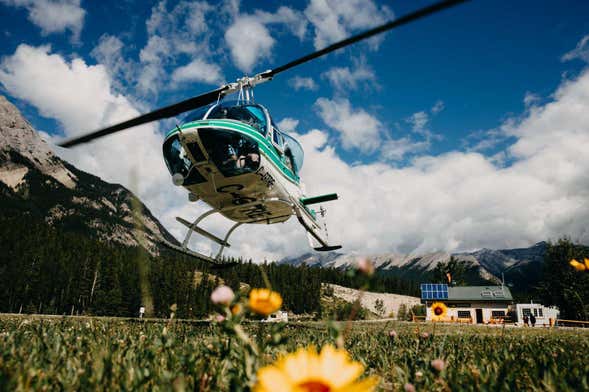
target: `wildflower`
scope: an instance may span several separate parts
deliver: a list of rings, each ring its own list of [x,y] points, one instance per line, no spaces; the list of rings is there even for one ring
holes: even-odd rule
[[[445,361],[442,359],[438,358],[431,361],[431,366],[438,372],[442,372],[444,369],[446,365]]]
[[[375,270],[374,264],[368,259],[364,257],[361,257],[357,262],[357,269],[364,274],[368,276],[374,275],[373,274]]]
[[[410,383],[405,383],[404,386],[404,391],[407,392],[415,392],[416,390],[414,385]]]
[[[569,262],[571,266],[575,268],[578,271],[582,271],[589,270],[589,259],[585,258],[584,259],[584,264],[580,262],[575,259],[573,259]]]
[[[249,296],[249,308],[255,313],[260,315],[267,316],[279,310],[282,304],[282,298],[279,293],[272,291],[268,289],[251,289]]]
[[[302,348],[295,352],[287,355],[271,365],[259,369],[257,375],[257,382],[253,391],[260,392],[294,390],[302,392],[327,391],[336,391],[352,390],[360,392],[374,390],[378,381],[375,377],[370,377],[360,381],[357,379],[364,371],[363,366],[359,363],[351,360],[347,351],[326,345],[318,355],[314,348]]]
[[[423,372],[421,371],[416,371],[415,374],[415,378],[418,380],[422,378],[423,376]]]
[[[441,302],[435,302],[431,305],[432,319],[434,321],[442,321],[444,320],[447,313],[447,308],[445,304]]]
[[[211,300],[214,304],[218,304],[222,305],[227,306],[232,302],[235,296],[233,291],[229,286],[221,285],[214,290],[211,294]]]
[[[391,339],[392,340],[396,339],[398,335],[396,331],[395,330],[391,330],[390,332],[389,330],[389,336]]]
[[[219,323],[223,322],[225,319],[226,318],[222,315],[219,314],[215,315],[215,321]]]
[[[425,339],[429,338],[429,334],[428,332],[424,332],[420,334],[421,338]]]
[[[243,310],[243,306],[239,303],[234,305],[231,308],[231,312],[234,316],[237,315],[241,314]]]

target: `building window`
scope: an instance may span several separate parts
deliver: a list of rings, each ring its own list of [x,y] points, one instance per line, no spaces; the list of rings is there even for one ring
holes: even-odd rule
[[[531,314],[531,309],[529,308],[523,308],[522,311],[523,316],[528,316],[528,318]]]
[[[539,316],[538,315],[538,311],[537,308],[534,308],[533,311],[535,317]]]
[[[501,311],[493,310],[492,313],[492,318],[500,318],[505,317],[505,311]]]
[[[458,318],[469,318],[471,317],[471,313],[470,311],[458,310],[457,313]]]
[[[538,316],[540,317],[544,317],[543,314],[543,310],[544,309],[540,308],[538,310]]]

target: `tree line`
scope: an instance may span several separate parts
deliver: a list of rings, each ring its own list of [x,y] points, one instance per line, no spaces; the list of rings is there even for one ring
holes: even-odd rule
[[[285,309],[298,314],[313,314],[321,316],[321,283],[332,283],[355,288],[367,285],[363,277],[332,269],[312,268],[305,265],[297,266],[238,260],[238,264],[231,268],[212,270],[208,263],[164,250],[158,257],[150,256],[143,249],[103,243],[76,232],[66,231],[48,225],[42,220],[24,214],[19,216],[0,216],[0,312],[120,316],[137,316],[140,306],[145,307],[148,315],[159,317],[169,317],[171,304],[176,304],[176,317],[197,318],[205,317],[213,311],[209,298],[213,289],[221,283],[231,286],[236,292],[247,291],[247,287],[265,287],[265,274],[274,289],[283,295]],[[417,283],[396,278],[376,276],[369,281],[369,290],[415,295],[418,291]]]

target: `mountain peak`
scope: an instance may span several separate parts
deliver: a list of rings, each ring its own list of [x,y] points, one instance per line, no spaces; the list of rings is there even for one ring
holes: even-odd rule
[[[11,165],[5,165],[4,170],[0,171],[0,179],[14,190],[21,183],[28,170],[9,157],[11,151],[17,152],[21,156],[31,161],[41,172],[52,177],[65,186],[71,189],[75,187],[77,178],[52,151],[48,144],[44,141],[14,105],[7,100],[5,96],[0,95],[0,161],[13,161]]]

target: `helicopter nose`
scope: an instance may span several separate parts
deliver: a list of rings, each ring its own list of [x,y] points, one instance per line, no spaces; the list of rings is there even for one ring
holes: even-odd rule
[[[226,177],[234,176],[254,172],[257,170],[260,164],[259,143],[252,138],[239,132],[224,129],[214,128],[200,128],[198,131],[200,139],[208,154],[210,159],[223,174]]]

